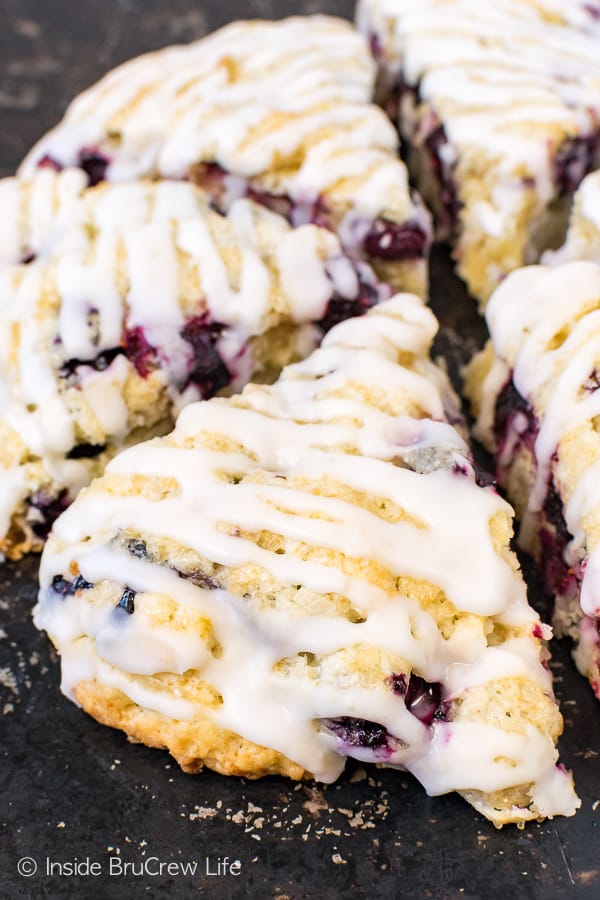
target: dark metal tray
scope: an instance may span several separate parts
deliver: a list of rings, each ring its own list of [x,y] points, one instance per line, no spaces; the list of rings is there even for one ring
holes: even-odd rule
[[[274,777],[254,782],[207,773],[195,777],[183,774],[167,754],[127,743],[121,733],[99,726],[58,693],[58,663],[46,639],[32,625],[29,612],[35,599],[37,559],[0,567],[0,665],[1,791],[0,897],[92,898],[171,897],[330,898],[429,898],[487,900],[506,897],[557,900],[600,897],[600,709],[585,681],[575,673],[565,644],[553,644],[555,683],[565,717],[562,759],[573,770],[583,805],[576,817],[497,831],[457,796],[428,798],[414,778],[394,771],[366,769],[352,762],[336,786],[297,785]],[[81,0],[77,4],[63,0],[5,0],[0,17],[0,111],[0,174],[11,173],[29,145],[56,120],[70,98],[109,67],[140,51],[195,37],[234,18],[322,11],[351,15],[353,2],[304,2],[257,0],[252,3],[134,0]],[[446,252],[436,251],[433,266],[433,305],[442,323],[437,345],[453,372],[484,339],[485,328],[452,271]],[[24,858],[36,861],[36,874],[19,875],[18,864]],[[530,578],[532,599],[542,599],[534,579]]]

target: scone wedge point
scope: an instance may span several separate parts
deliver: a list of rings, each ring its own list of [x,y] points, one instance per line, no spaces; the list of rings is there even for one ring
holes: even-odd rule
[[[452,238],[458,271],[483,307],[500,280],[517,267],[538,262],[542,252],[563,242],[572,194],[586,173],[600,166],[600,69],[598,9],[593,3],[547,0],[419,0],[359,0],[357,15],[360,27],[368,37],[381,69],[381,102],[386,103],[410,149],[409,167],[424,198],[434,211],[440,236]]]
[[[600,329],[600,265],[589,261],[575,261],[554,267],[532,266],[511,274],[491,298],[486,315],[491,339],[467,370],[466,389],[477,417],[475,434],[496,457],[498,482],[505,488],[522,519],[519,539],[522,547],[537,558],[553,603],[554,632],[572,637],[575,643],[574,658],[581,673],[587,676],[596,696],[600,699]]]
[[[209,191],[218,207],[226,209],[234,199],[245,195],[285,215],[294,225],[311,222],[334,229],[348,250],[375,265],[382,279],[400,288],[425,294],[431,221],[424,207],[410,192],[406,169],[398,157],[398,139],[394,128],[372,100],[377,70],[365,40],[347,21],[323,16],[307,16],[276,21],[235,22],[196,42],[147,54],[120,66],[73,101],[61,122],[37,143],[20,168],[20,175],[30,177],[37,167],[81,166],[92,182],[147,177],[193,180]]]
[[[237,391],[252,378],[273,379],[285,364],[308,355],[333,323],[362,312],[392,291],[378,282],[368,265],[350,260],[331,231],[309,224],[293,229],[284,218],[245,198],[232,203],[226,215],[213,210],[208,195],[190,182],[162,181],[105,182],[90,188],[82,170],[53,171],[43,167],[28,180],[11,178],[0,181],[3,244],[0,271],[0,550],[12,558],[40,548],[54,518],[121,447],[170,430],[180,409],[186,404],[222,391]]]
[[[456,400],[444,374],[427,356],[437,323],[416,296],[403,294],[333,328],[306,361],[287,367],[273,386],[248,385],[241,395],[204,401],[185,408],[172,434],[123,451],[57,521],[42,556],[40,595],[34,622],[48,633],[61,655],[63,691],[101,722],[124,730],[132,740],[169,750],[187,772],[206,766],[222,773],[255,777],[272,774],[331,782],[342,772],[346,757],[412,771],[432,796],[456,790],[495,825],[574,813],[579,804],[568,772],[557,762],[556,740],[562,729],[542,641],[550,632],[527,602],[524,583],[509,545],[512,511],[491,487],[479,487],[466,443],[449,421],[457,419]]]

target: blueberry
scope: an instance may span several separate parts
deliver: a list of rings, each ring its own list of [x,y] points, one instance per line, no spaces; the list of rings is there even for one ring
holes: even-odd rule
[[[127,331],[125,335],[125,354],[127,358],[133,365],[140,376],[144,378],[148,375],[155,363],[155,350],[147,340],[143,328],[139,326]]]
[[[220,586],[210,577],[198,570],[191,572],[184,572],[178,569],[174,569],[178,576],[185,580],[188,580],[196,586],[212,590],[216,589]]]
[[[434,719],[446,718],[448,712],[449,704],[442,701],[442,684],[428,682],[413,672],[407,682],[405,673],[394,673],[386,680],[394,694],[403,698],[407,709],[425,725],[430,725]]]
[[[74,595],[79,591],[85,590],[93,588],[93,584],[87,581],[79,574],[73,581],[66,580],[62,575],[58,575],[53,578],[51,585],[52,591],[63,598]]]
[[[427,243],[427,235],[418,223],[410,222],[399,224],[383,217],[375,219],[363,242],[363,248],[368,257],[390,260],[397,260],[420,259],[424,256]]]
[[[280,215],[291,222],[293,211],[293,204],[290,198],[285,195],[277,195],[261,190],[250,185],[247,189],[246,195],[249,199],[266,208]]]
[[[168,566],[175,572],[177,576],[192,583],[197,586],[209,589],[216,589],[220,586],[213,579],[199,570],[188,572],[183,571],[173,566]],[[133,538],[128,540],[126,546],[127,552],[139,559],[143,560],[156,561],[156,556],[148,551],[147,543],[143,540],[138,538]]]
[[[527,433],[534,431],[536,427],[535,417],[533,409],[517,390],[511,376],[500,392],[496,401],[494,423],[494,431],[497,442],[501,443],[511,418],[517,413],[522,413],[527,419],[529,423]]]
[[[66,379],[75,376],[79,367],[86,366],[100,372],[105,371],[111,364],[116,357],[123,354],[123,348],[119,347],[104,351],[92,360],[83,360],[76,358],[72,358],[65,361],[62,365],[59,371],[60,376]]]
[[[556,487],[553,479],[550,479],[543,507],[543,511],[547,520],[554,528],[561,550],[561,556],[566,545],[572,541],[573,537],[567,527],[564,516],[564,509],[561,497]]]
[[[289,195],[272,193],[251,182],[247,182],[243,187],[244,196],[255,203],[276,213],[292,223],[296,215],[304,222],[309,222],[331,229],[330,212],[322,198],[319,197],[307,207],[306,205],[297,206]],[[212,201],[211,206],[217,211],[223,213],[225,205],[223,199],[227,188],[226,178],[231,174],[217,163],[213,162],[202,162],[191,167],[189,175],[191,181],[204,189],[210,196]]]
[[[216,344],[222,332],[224,327],[221,323],[210,321],[208,314],[191,318],[182,330],[181,335],[192,347],[194,355],[192,368],[188,376],[186,384],[194,384],[199,388],[204,399],[211,397],[230,383],[232,377],[216,348]]]
[[[448,226],[453,230],[456,226],[462,205],[459,199],[456,185],[449,166],[444,162],[442,149],[448,144],[447,136],[444,127],[440,124],[430,132],[425,141],[425,146],[429,154],[429,159],[433,175],[438,182],[440,200],[447,217]]]
[[[130,539],[127,543],[127,551],[132,555],[139,559],[147,559],[148,557],[147,545],[142,539]]]
[[[354,299],[343,298],[336,294],[330,299],[324,317],[316,323],[325,333],[341,322],[349,318],[363,315],[373,306],[377,303],[379,298],[376,288],[366,283],[361,281],[359,285],[359,293]]]
[[[408,710],[421,721],[426,725],[430,725],[433,720],[441,701],[441,685],[437,683],[429,683],[412,673],[411,676],[405,698],[405,703]]]
[[[121,597],[116,607],[125,610],[128,615],[135,613],[135,605],[134,603],[136,592],[126,587],[123,592]]]
[[[84,148],[79,152],[78,161],[79,166],[85,171],[88,176],[90,186],[96,185],[105,179],[106,169],[109,163],[109,159],[105,155],[95,148]]]
[[[56,497],[51,497],[45,494],[41,491],[34,494],[28,500],[29,506],[36,510],[38,514],[35,520],[30,522],[30,526],[34,534],[43,540],[47,537],[53,523],[58,516],[66,509],[69,504],[69,498],[67,489],[62,489]]]
[[[571,569],[564,559],[563,554],[565,546],[561,537],[553,528],[544,526],[540,528],[539,534],[540,550],[540,566],[545,587],[549,594],[549,599],[553,599],[555,595],[564,591],[568,584],[571,577],[580,578],[580,573],[577,568]],[[549,613],[553,610],[550,606]]]
[[[78,575],[73,583],[73,588],[75,592],[81,590],[85,590],[93,588],[93,584],[87,581],[80,575]]]
[[[386,683],[391,687],[393,693],[401,697],[405,696],[407,691],[408,683],[405,673],[393,673],[386,679]]]
[[[597,132],[586,135],[576,135],[565,140],[555,155],[553,165],[553,173],[556,187],[559,196],[569,195],[574,192],[585,175],[594,167],[600,141]]]
[[[52,580],[51,587],[53,592],[64,598],[73,594],[73,582],[66,580],[62,575],[55,575]]]
[[[381,725],[367,720],[349,717],[337,717],[339,718],[323,719],[322,724],[330,731],[344,744],[348,747],[359,747],[373,749],[388,748],[388,734],[385,728]]]

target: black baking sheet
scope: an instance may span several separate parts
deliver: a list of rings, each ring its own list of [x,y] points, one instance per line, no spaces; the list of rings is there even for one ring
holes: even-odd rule
[[[36,559],[0,567],[0,667],[1,791],[0,898],[33,897],[56,898],[209,897],[292,898],[441,898],[561,900],[569,897],[600,899],[600,709],[586,683],[575,673],[565,644],[553,644],[556,688],[566,720],[561,759],[573,770],[583,806],[575,818],[496,830],[457,796],[428,798],[415,780],[399,772],[363,767],[351,762],[337,785],[294,784],[275,777],[257,782],[206,774],[185,776],[167,754],[128,743],[121,733],[99,726],[59,694],[57,657],[31,623],[30,611],[36,596]],[[34,138],[55,122],[71,97],[110,67],[136,53],[172,42],[190,40],[236,17],[275,16],[321,11],[351,15],[352,2],[256,2],[250,3],[129,0],[52,0],[5,0],[0,10],[0,174],[10,174]],[[442,250],[435,253],[432,272],[433,304],[442,324],[436,348],[445,355],[453,372],[484,339],[485,330]],[[532,580],[531,598],[543,602]]]

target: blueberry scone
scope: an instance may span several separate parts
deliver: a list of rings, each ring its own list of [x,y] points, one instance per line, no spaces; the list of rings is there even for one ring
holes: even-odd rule
[[[211,192],[214,202],[224,210],[238,197],[247,196],[285,215],[295,225],[311,222],[336,230],[346,248],[368,259],[388,282],[424,294],[426,282],[426,258],[429,246],[429,218],[422,205],[411,197],[405,167],[397,157],[398,143],[394,128],[372,101],[376,70],[365,41],[348,22],[319,15],[278,21],[236,22],[199,41],[154,52],[125,63],[77,98],[56,128],[40,140],[21,166],[20,174],[29,177],[38,166],[81,166],[92,182],[147,177],[189,178]]]
[[[476,434],[489,450],[496,453],[498,482],[505,487],[522,518],[520,544],[538,559],[547,588],[554,597],[553,625],[557,633],[570,635],[575,641],[574,657],[580,672],[588,677],[596,696],[600,698],[600,434],[600,265],[582,260],[553,268],[532,266],[513,273],[495,292],[486,311],[491,340],[467,371],[467,390],[477,415]]]
[[[575,812],[578,805],[570,775],[558,764],[555,742],[562,728],[540,639],[550,634],[529,605],[516,560],[509,549],[511,510],[492,488],[478,487],[467,445],[446,418],[456,416],[456,401],[446,379],[426,355],[437,325],[419,299],[404,295],[377,306],[362,319],[350,319],[328,332],[320,348],[304,361],[288,367],[273,386],[249,385],[241,395],[192,404],[180,414],[174,433],[123,451],[58,520],[43,553],[36,625],[47,631],[62,656],[62,689],[101,722],[124,730],[132,740],[168,749],[188,773],[206,766],[222,773],[256,777],[269,774],[334,781],[348,757],[411,771],[433,796],[456,790],[497,825]]]
[[[555,265],[572,260],[590,260],[600,263],[600,171],[589,174],[582,182],[575,195],[569,221],[569,226],[565,242],[558,250],[545,253],[542,259],[543,264]]]
[[[78,172],[36,173],[30,182],[11,179],[0,184],[4,213],[20,211],[11,224],[2,218],[7,259],[22,258],[22,264],[0,266],[0,550],[13,558],[39,547],[53,519],[121,446],[170,429],[181,406],[220,391],[240,389],[251,377],[272,380],[284,364],[309,354],[330,326],[348,316],[360,314],[391,291],[378,283],[369,267],[344,255],[334,233],[308,224],[293,230],[283,218],[244,198],[232,203],[226,216],[212,209],[206,195],[191,183],[142,181],[84,187]]]
[[[381,67],[381,99],[387,104],[411,150],[409,165],[421,192],[436,215],[440,236],[452,238],[460,275],[483,305],[505,275],[521,265],[537,262],[545,249],[562,244],[572,193],[586,173],[600,165],[600,70],[598,6],[571,0],[497,0],[486,3],[475,0],[360,0],[357,14],[361,29],[368,35]]]

